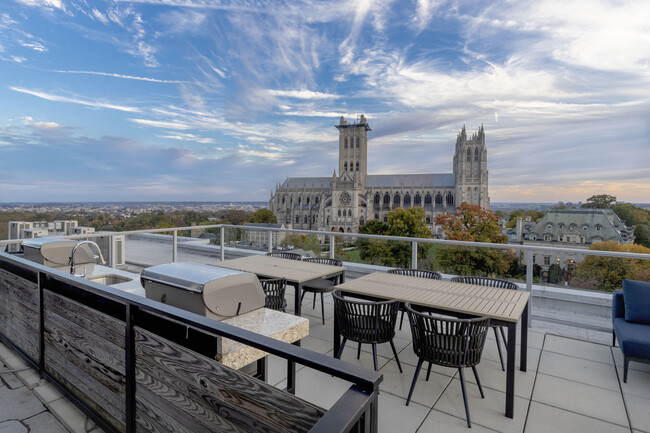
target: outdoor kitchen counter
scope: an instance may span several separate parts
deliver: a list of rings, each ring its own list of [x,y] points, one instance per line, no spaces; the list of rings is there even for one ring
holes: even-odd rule
[[[261,308],[250,312],[223,320],[225,323],[288,343],[293,343],[309,335],[309,323],[308,319],[266,308]],[[267,355],[267,353],[255,348],[227,339],[221,339],[218,351],[222,363],[232,368],[239,369]]]

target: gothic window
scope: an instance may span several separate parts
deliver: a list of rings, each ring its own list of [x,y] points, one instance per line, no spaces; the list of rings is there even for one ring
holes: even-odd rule
[[[404,198],[404,205],[410,205],[411,203],[411,197],[409,193],[407,193]]]
[[[305,216],[304,219],[304,223],[307,224],[308,222],[308,216]]]
[[[401,198],[399,193],[395,193],[393,200],[393,202],[395,206],[399,206],[400,204],[400,200]]]
[[[479,160],[479,152],[478,148],[475,148],[474,156],[474,160],[477,161]]]
[[[360,226],[363,226],[364,224],[364,218],[362,218],[364,217],[360,218],[359,223]]]
[[[390,202],[390,198],[389,193],[385,193],[383,200],[384,205],[385,204],[389,204]]]
[[[310,197],[307,197],[306,199],[306,203],[309,204],[310,202]]]
[[[359,137],[357,137],[356,142],[356,148],[359,148],[360,146],[360,141]]]
[[[469,148],[467,150],[467,155],[466,159],[467,161],[471,161],[471,152]]]
[[[427,195],[425,197],[425,205],[431,205],[432,203],[432,198],[430,194],[428,192]]]
[[[600,231],[602,226],[599,224],[598,224],[595,226],[597,231]]]
[[[415,197],[414,198],[414,205],[417,206],[421,205],[421,197],[419,193],[416,193]]]
[[[318,204],[319,202],[319,197],[315,197],[315,203]]]
[[[453,196],[451,192],[448,192],[446,199],[446,204],[448,205],[452,205],[454,204],[454,200]]]
[[[345,138],[344,144],[344,148],[347,149],[348,147],[348,138]]]
[[[431,219],[428,215],[426,218],[426,222],[427,224],[431,224]]]
[[[359,162],[356,162],[356,170],[358,173],[359,169]]]
[[[313,218],[313,222],[315,225],[316,221],[316,215],[314,215]]]
[[[375,219],[379,219],[379,215],[377,214],[375,214]]]
[[[346,161],[344,164],[344,171],[347,171],[348,169],[348,165]]]
[[[339,208],[338,213],[339,218],[341,215],[341,211]]]
[[[354,163],[351,161],[350,160],[349,167],[351,172],[355,171],[354,170]]]
[[[374,197],[374,204],[379,204],[381,199],[379,192],[377,192]]]
[[[285,204],[285,196],[282,196],[282,204]]]
[[[299,221],[299,217],[297,214],[295,219],[297,224],[298,222],[299,224],[300,219]]]
[[[439,191],[436,195],[435,200],[435,204],[437,205],[441,205],[443,204],[443,200],[442,196]]]
[[[387,222],[388,219],[387,216],[384,216],[383,221],[386,222]]]
[[[350,210],[352,209],[348,210],[348,217],[351,217],[352,215],[352,210]]]
[[[298,197],[298,204],[301,204],[301,197]]]

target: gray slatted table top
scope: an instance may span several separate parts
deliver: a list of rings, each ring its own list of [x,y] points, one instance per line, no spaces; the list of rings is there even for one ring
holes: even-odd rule
[[[478,316],[487,316],[491,318],[511,322],[517,322],[521,316],[530,296],[526,291],[502,289],[477,285],[392,274],[381,272],[375,272],[353,280],[348,281],[335,287],[347,292],[387,299],[396,299],[418,305]]]
[[[228,260],[216,263],[215,266],[254,273],[260,276],[271,278],[285,278],[290,282],[299,284],[319,278],[333,276],[342,272],[345,268],[341,267],[301,261],[261,255],[255,255],[236,259]]]

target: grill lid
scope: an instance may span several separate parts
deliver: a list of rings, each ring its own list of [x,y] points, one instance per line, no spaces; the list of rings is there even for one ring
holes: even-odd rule
[[[222,278],[233,275],[243,274],[244,272],[203,264],[187,262],[179,262],[153,266],[142,270],[141,275],[142,284],[144,287],[144,280],[148,280],[198,293],[202,293],[207,283]]]

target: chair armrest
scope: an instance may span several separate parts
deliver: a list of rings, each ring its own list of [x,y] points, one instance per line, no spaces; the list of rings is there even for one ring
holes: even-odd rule
[[[612,306],[612,319],[621,318],[625,318],[624,298],[623,294],[623,290],[615,290],[613,295]]]

